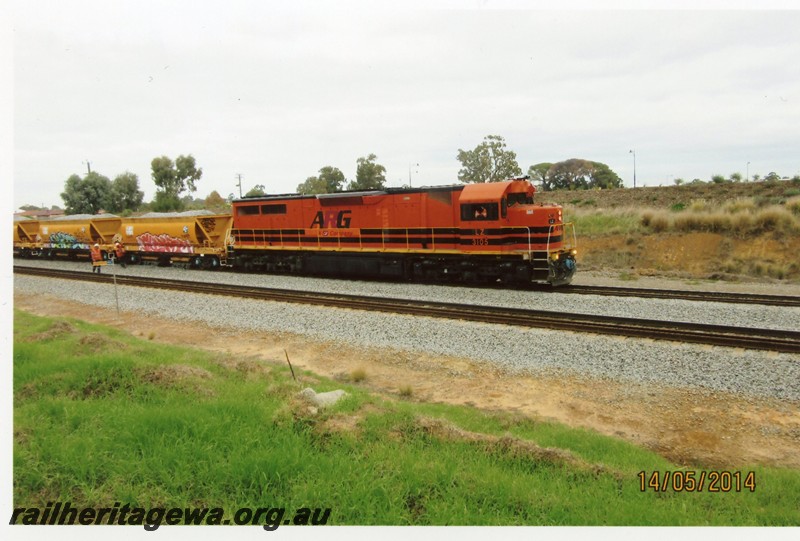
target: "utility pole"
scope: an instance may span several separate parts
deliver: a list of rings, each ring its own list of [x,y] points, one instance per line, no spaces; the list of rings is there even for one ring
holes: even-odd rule
[[[633,156],[633,188],[636,188],[636,155],[635,150],[631,150],[629,151]]]
[[[412,184],[411,183],[412,167],[419,167],[419,163],[415,163],[417,164],[409,164],[409,182],[408,184],[410,188]],[[418,170],[414,172],[416,173],[420,172]]]
[[[88,159],[84,162],[87,166],[87,173],[90,174],[91,172],[90,163],[91,165],[91,163]]]
[[[238,179],[238,184],[240,199],[242,198],[242,184],[241,186],[242,175],[237,173],[236,175]]]

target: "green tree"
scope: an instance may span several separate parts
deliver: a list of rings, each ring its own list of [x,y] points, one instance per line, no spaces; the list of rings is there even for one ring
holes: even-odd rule
[[[262,184],[256,185],[250,190],[246,193],[244,197],[253,197],[262,196],[266,195],[265,188],[266,187]]]
[[[375,154],[370,154],[366,157],[358,158],[357,162],[356,179],[349,184],[349,190],[379,190],[384,188],[386,180],[385,176],[386,168],[375,161],[377,158]]]
[[[548,173],[543,186],[545,190],[556,190],[563,189],[568,190],[587,189],[590,187],[591,175],[594,170],[593,162],[581,159],[570,159],[553,164]]]
[[[685,182],[683,178],[682,178],[679,177],[674,179],[674,183],[676,186],[680,186],[684,184]]]
[[[544,175],[542,183],[544,190],[553,190],[564,189],[568,190],[589,189],[608,189],[619,188],[623,186],[622,179],[604,163],[581,159],[572,159],[552,164]],[[541,164],[539,171],[543,171],[546,164]]]
[[[204,208],[211,211],[216,212],[222,212],[226,211],[230,209],[230,204],[216,191],[212,191],[206,198],[204,204]]]
[[[338,168],[330,166],[324,166],[319,171],[319,179],[325,183],[327,193],[333,193],[342,191],[345,184],[345,176]],[[385,174],[385,169],[381,166],[379,166]]]
[[[145,194],[139,190],[139,180],[136,174],[130,172],[126,172],[119,175],[113,180],[111,188],[110,203],[109,212],[136,211],[141,205]]]
[[[19,207],[20,210],[25,211],[33,211],[44,210],[44,208],[33,205],[23,205]]]
[[[511,178],[520,176],[522,172],[516,160],[516,153],[505,149],[506,145],[503,137],[489,134],[474,150],[468,151],[459,148],[457,159],[462,163],[462,168],[458,173],[458,179],[465,183],[480,183],[501,181]]]
[[[302,194],[311,194],[309,195],[318,194],[329,193],[327,190],[327,183],[323,180],[316,176],[312,176],[307,178],[304,182],[298,185],[296,189],[297,193]]]
[[[202,177],[202,169],[197,167],[193,155],[180,155],[174,162],[166,156],[154,158],[151,163],[152,179],[157,187],[156,198],[154,202],[154,210],[157,206],[160,211],[183,209],[180,197],[181,193],[187,190],[191,192],[196,191],[196,182]]]
[[[764,178],[764,180],[768,182],[772,182],[779,181],[781,177],[775,172],[769,172]]]
[[[96,172],[90,172],[83,179],[77,174],[71,175],[65,183],[65,190],[61,193],[61,197],[65,204],[65,214],[95,214],[100,210],[108,210],[113,204],[111,200],[112,186],[111,181],[106,177]]]
[[[163,191],[156,191],[154,199],[150,205],[152,211],[157,212],[167,212],[180,210],[183,208],[181,200],[178,196],[169,194]]]
[[[313,194],[341,192],[344,187],[346,179],[342,171],[335,167],[329,166],[320,168],[318,176],[309,177],[302,183],[297,186],[297,192],[304,194]]]
[[[546,179],[548,172],[553,165],[552,163],[546,162],[541,163],[529,166],[527,174],[533,182],[544,183]]]
[[[741,182],[743,177],[742,177],[741,173],[735,172],[730,175],[729,180],[732,182]]]
[[[623,185],[622,179],[605,164],[600,162],[591,162],[593,169],[590,174],[589,188],[610,189],[617,188],[621,188]]]
[[[716,184],[720,184],[726,182],[726,178],[722,175],[716,174],[718,175],[714,175],[711,177],[711,181]]]

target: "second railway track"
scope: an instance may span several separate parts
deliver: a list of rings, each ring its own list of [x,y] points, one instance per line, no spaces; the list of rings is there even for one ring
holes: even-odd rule
[[[742,304],[756,304],[772,306],[800,307],[800,297],[785,295],[772,295],[741,293],[718,292],[660,289],[636,288],[608,286],[585,286],[571,285],[557,290],[561,293],[624,297],[671,299]]]
[[[548,311],[505,308],[339,294],[282,290],[271,288],[239,286],[192,281],[121,276],[116,276],[118,285],[154,288],[282,302],[307,304],[358,310],[374,311],[518,326],[622,336],[791,353],[800,353],[800,332],[784,330],[761,329],[594,315],[564,313]],[[71,271],[15,266],[15,273],[54,278],[112,283],[114,276],[98,275],[84,271]]]

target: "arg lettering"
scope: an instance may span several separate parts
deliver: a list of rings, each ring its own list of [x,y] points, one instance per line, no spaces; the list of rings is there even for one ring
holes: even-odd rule
[[[314,219],[309,227],[312,228],[316,227],[321,229],[334,228],[349,228],[351,221],[351,210],[342,210],[338,211],[318,211],[316,214]]]

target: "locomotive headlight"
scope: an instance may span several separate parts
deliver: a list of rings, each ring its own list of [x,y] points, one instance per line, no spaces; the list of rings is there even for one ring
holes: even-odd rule
[[[577,249],[573,249],[572,251],[571,249],[571,253],[573,256],[577,255]]]
[[[551,255],[551,259],[554,261],[557,261],[559,259],[559,255],[558,253],[554,253]]]

